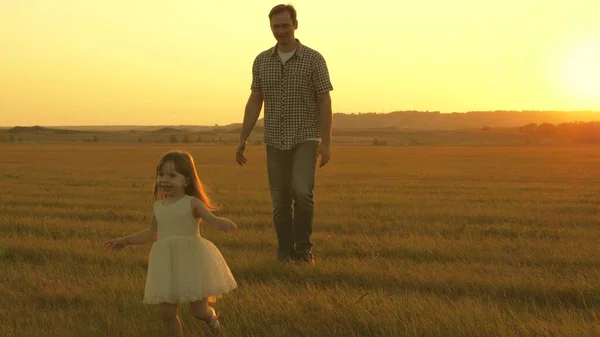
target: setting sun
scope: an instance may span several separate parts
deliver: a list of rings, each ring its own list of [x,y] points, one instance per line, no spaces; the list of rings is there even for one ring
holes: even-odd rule
[[[564,71],[566,83],[572,94],[578,96],[582,99],[600,99],[600,39],[592,41],[588,41],[580,44],[573,49],[568,56],[565,65]]]

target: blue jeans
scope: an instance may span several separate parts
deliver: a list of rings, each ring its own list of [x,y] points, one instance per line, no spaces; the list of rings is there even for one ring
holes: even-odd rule
[[[314,208],[313,194],[319,142],[310,140],[303,142],[288,150],[281,150],[267,145],[267,167],[270,192],[273,205],[273,219],[277,233],[279,258],[283,259],[297,255],[309,254],[313,245],[310,239],[312,231]]]

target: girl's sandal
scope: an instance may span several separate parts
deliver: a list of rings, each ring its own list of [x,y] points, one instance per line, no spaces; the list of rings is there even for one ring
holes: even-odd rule
[[[207,324],[211,333],[217,333],[221,332],[221,326],[219,320],[219,315],[212,309],[214,315],[212,319],[210,321],[206,321]]]

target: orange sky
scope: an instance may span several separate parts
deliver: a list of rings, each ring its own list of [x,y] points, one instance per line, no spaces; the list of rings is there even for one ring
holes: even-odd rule
[[[276,43],[269,29],[267,14],[276,3],[262,0],[217,2],[181,1],[115,1],[20,0],[0,2],[0,125],[93,125],[222,124],[241,122],[251,80],[251,65],[255,55]],[[387,112],[395,110],[424,110],[448,112],[478,110],[600,110],[600,11],[600,1],[585,0],[525,1],[427,0],[408,2],[385,0],[361,1],[308,0],[293,2],[298,11],[299,28],[295,34],[303,43],[321,52],[327,60],[334,89],[332,95],[334,112]]]

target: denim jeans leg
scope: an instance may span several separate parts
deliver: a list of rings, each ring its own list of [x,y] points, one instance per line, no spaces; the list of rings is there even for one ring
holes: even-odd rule
[[[292,193],[294,201],[294,231],[295,253],[298,255],[303,255],[311,252],[312,244],[311,240],[314,210],[314,204],[313,193],[315,182],[315,175],[319,142],[310,140],[300,143],[294,149],[293,157],[292,180]]]
[[[292,173],[292,154],[291,150],[284,151],[273,147],[267,146],[267,169],[270,192],[273,206],[273,219],[276,230],[278,241],[278,255],[280,259],[290,258],[294,250],[293,228],[292,195],[291,183]]]

